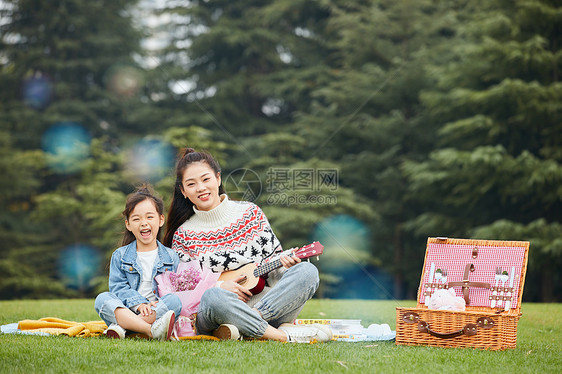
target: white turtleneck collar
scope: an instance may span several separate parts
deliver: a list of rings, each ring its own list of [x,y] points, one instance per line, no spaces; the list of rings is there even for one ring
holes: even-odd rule
[[[208,211],[199,210],[194,206],[193,208],[195,215],[191,217],[188,221],[195,219],[201,224],[207,227],[219,227],[229,222],[233,214],[237,213],[232,201],[229,200],[226,194],[220,195],[221,203],[216,207]]]

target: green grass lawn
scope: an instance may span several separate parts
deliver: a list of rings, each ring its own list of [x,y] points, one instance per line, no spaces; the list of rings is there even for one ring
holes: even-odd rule
[[[195,341],[165,342],[131,339],[121,341],[99,338],[48,337],[0,334],[0,373],[60,372],[65,373],[85,372],[160,373],[184,372],[241,373],[281,372],[286,373],[348,372],[369,373],[417,373],[434,372],[442,374],[451,373],[562,373],[562,333],[561,328],[562,304],[522,304],[523,317],[519,320],[517,349],[505,351],[485,351],[473,349],[447,349],[423,347],[396,346],[393,342],[332,342],[324,344],[290,344],[254,341],[234,342]],[[416,302],[336,300],[311,300],[305,306],[300,318],[337,318],[362,319],[364,327],[374,323],[388,323],[395,330],[395,306],[414,306]],[[24,301],[0,301],[0,325],[24,320],[51,316],[76,321],[99,320],[93,308],[93,300],[28,300]]]

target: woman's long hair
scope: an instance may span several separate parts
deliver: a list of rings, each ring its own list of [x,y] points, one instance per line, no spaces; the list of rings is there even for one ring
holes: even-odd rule
[[[126,201],[125,208],[122,213],[126,220],[129,220],[129,216],[137,205],[145,200],[152,200],[156,208],[158,215],[160,216],[164,214],[164,207],[163,200],[153,192],[151,186],[147,184],[144,184],[136,189],[136,191],[129,195]],[[127,229],[126,229],[123,235],[122,246],[127,245],[131,243],[136,239],[133,233]],[[157,240],[160,240],[161,229],[159,228],[158,232],[156,236]]]
[[[194,204],[182,194],[182,181],[185,170],[194,162],[206,162],[217,175],[221,170],[219,164],[209,153],[196,151],[192,148],[187,148],[179,154],[181,154],[176,166],[176,181],[172,200],[168,215],[165,234],[163,240],[163,244],[168,247],[172,246],[173,237],[177,229],[194,214],[193,208]],[[219,187],[219,195],[225,193],[222,182]]]

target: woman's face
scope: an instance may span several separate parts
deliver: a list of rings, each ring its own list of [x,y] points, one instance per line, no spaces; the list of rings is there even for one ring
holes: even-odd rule
[[[220,204],[219,189],[221,182],[220,173],[216,174],[212,168],[204,161],[194,162],[188,166],[184,172],[181,185],[182,189],[182,194],[193,203],[198,210],[207,211],[216,207]]]

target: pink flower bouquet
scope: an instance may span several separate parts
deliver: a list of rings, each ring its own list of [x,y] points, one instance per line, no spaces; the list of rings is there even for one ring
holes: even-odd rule
[[[199,261],[180,262],[178,266],[176,272],[166,272],[155,277],[157,284],[160,297],[170,293],[176,294],[180,299],[182,303],[182,310],[178,319],[174,327],[174,334],[176,337],[189,336],[195,336],[194,321],[194,317],[198,309],[202,295],[206,290],[215,286],[220,274],[212,272],[211,269],[201,268]]]

